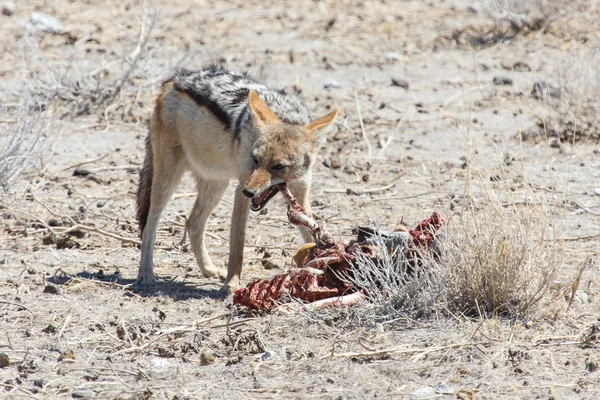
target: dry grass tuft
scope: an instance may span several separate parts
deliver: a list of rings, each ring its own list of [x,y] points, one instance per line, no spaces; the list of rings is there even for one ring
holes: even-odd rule
[[[547,305],[565,298],[549,291],[558,284],[554,281],[566,258],[560,231],[560,222],[555,219],[543,198],[535,201],[506,201],[514,197],[513,193],[501,187],[492,187],[482,181],[479,185],[478,195],[469,195],[470,202],[462,213],[454,214],[443,228],[436,251],[423,256],[421,265],[410,274],[412,261],[392,254],[375,263],[367,257],[356,257],[359,267],[349,280],[353,285],[365,289],[370,299],[370,314],[380,320],[402,317],[418,318],[444,314],[474,317],[489,317],[500,316],[512,319],[535,315],[537,311],[544,311],[542,304]],[[558,286],[571,288],[571,299],[578,287],[579,279],[576,275]]]
[[[536,206],[520,207],[516,205],[504,205],[497,202],[490,202],[483,208],[470,207],[464,214],[453,217],[447,226],[446,237],[442,242],[442,257],[439,265],[448,270],[446,303],[450,310],[470,316],[482,316],[501,315],[513,318],[525,316],[532,313],[540,301],[547,295],[559,268],[563,264],[564,252],[561,243],[556,237],[549,212],[544,206]]]

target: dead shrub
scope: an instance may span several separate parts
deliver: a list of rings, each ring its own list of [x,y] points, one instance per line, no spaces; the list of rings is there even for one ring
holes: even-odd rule
[[[444,314],[477,317],[503,316],[511,319],[532,316],[540,309],[540,305],[559,300],[556,295],[549,295],[558,271],[563,264],[565,253],[559,233],[560,223],[553,218],[551,212],[542,199],[523,206],[521,201],[509,202],[500,199],[515,196],[508,189],[484,187],[485,183],[481,183],[478,198],[472,195],[470,204],[462,213],[454,214],[443,228],[437,240],[437,250],[421,255],[421,266],[411,271],[411,260],[393,255],[384,256],[379,262],[374,262],[367,256],[357,256],[358,267],[348,279],[354,285],[365,290],[369,296],[368,312],[376,319],[383,320],[405,317],[418,318]]]
[[[521,134],[524,139],[550,140],[561,143],[594,142],[600,142],[600,49],[595,49],[581,54],[570,54],[559,63],[555,80],[559,83],[550,84],[543,82],[536,82],[532,89],[532,96],[545,107],[546,115],[536,121],[536,125]]]
[[[26,93],[22,97],[20,104],[5,104],[2,108],[2,119],[0,119],[0,131],[4,132],[0,136],[0,184],[6,191],[20,174],[42,165],[42,152],[46,138],[44,134],[45,121],[44,114],[40,106],[34,104],[30,95]]]
[[[153,87],[155,82],[145,82],[147,64],[151,62],[153,53],[149,51],[148,46],[157,17],[157,11],[144,4],[143,17],[139,19],[139,33],[133,37],[130,31],[124,27],[122,36],[108,39],[113,43],[124,43],[120,49],[107,52],[103,48],[104,58],[94,60],[85,52],[87,43],[95,43],[95,39],[90,36],[79,39],[74,43],[72,53],[67,64],[49,61],[40,46],[41,37],[39,33],[30,33],[25,35],[23,52],[29,66],[32,92],[48,101],[48,105],[62,117],[67,116],[76,117],[84,115],[97,115],[106,120],[113,119],[138,121],[143,118],[140,111],[143,107],[142,92],[145,87]]]
[[[496,26],[508,26],[514,35],[537,31],[544,31],[554,33],[563,33],[567,30],[575,30],[582,21],[586,19],[588,13],[596,7],[593,2],[582,0],[482,0],[478,2],[481,6],[484,15],[492,20]]]

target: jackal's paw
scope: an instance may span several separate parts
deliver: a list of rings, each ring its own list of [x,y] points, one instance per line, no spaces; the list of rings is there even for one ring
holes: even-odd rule
[[[209,277],[217,277],[221,280],[224,281],[226,278],[226,271],[222,269],[218,268],[215,267],[211,265],[212,266],[205,266],[200,268],[204,276]]]
[[[157,285],[157,280],[154,274],[152,273],[139,273],[135,284],[136,287],[145,288],[153,287]]]
[[[232,282],[228,282],[230,283],[225,283],[218,292],[218,296],[221,298],[226,298],[232,295],[234,291],[238,289],[240,287],[239,283],[237,284],[232,284]]]

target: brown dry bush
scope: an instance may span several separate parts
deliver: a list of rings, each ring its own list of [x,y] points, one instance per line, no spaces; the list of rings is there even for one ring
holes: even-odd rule
[[[435,251],[423,257],[421,266],[409,275],[408,260],[401,257],[384,257],[378,264],[366,257],[357,257],[359,267],[349,281],[369,294],[368,314],[378,320],[388,320],[400,317],[418,318],[445,315],[476,317],[503,316],[511,319],[534,316],[537,311],[544,311],[542,304],[547,305],[562,299],[549,291],[558,285],[555,281],[558,270],[563,266],[565,253],[560,235],[560,222],[553,217],[543,198],[533,201],[509,201],[515,196],[508,189],[485,187],[483,182],[479,186],[479,197],[469,196],[470,201],[463,212],[451,216],[438,238],[438,246]],[[578,280],[577,276],[570,281],[557,286],[577,289]]]

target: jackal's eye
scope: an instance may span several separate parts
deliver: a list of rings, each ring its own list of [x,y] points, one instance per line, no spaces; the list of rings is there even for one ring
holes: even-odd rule
[[[282,164],[277,164],[272,167],[274,169],[272,170],[280,171],[284,170],[287,166]]]
[[[254,166],[258,165],[258,160],[256,156],[252,156],[252,163]]]

